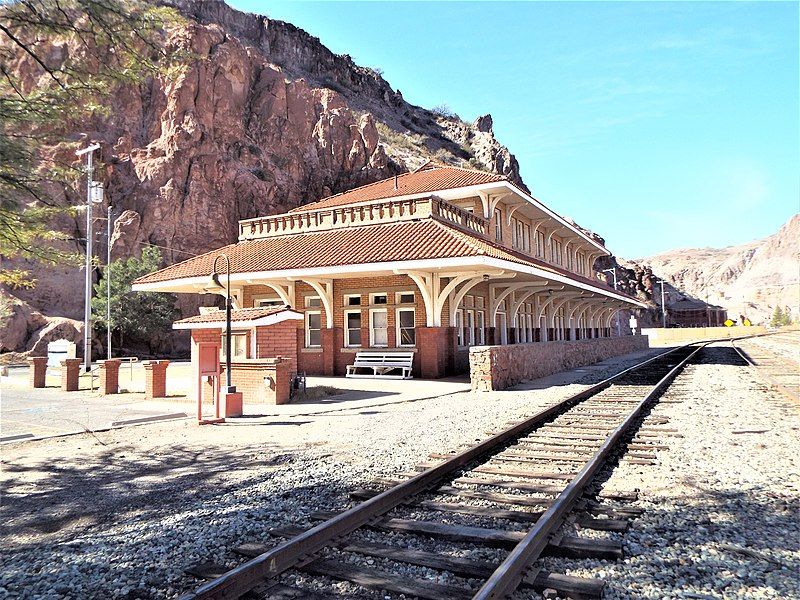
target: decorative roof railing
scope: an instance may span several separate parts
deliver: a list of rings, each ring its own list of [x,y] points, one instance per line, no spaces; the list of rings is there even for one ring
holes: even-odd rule
[[[438,198],[430,197],[418,199],[389,200],[346,207],[336,207],[307,212],[287,213],[239,221],[239,240],[247,240],[291,234],[305,233],[361,226],[381,224],[433,217],[472,232],[481,236],[487,236],[489,232],[488,221],[481,216],[469,212]]]

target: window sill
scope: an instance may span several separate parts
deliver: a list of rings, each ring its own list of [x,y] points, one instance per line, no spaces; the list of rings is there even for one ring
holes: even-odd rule
[[[322,347],[306,347],[300,349],[301,354],[302,353],[320,353],[324,350],[323,349]]]

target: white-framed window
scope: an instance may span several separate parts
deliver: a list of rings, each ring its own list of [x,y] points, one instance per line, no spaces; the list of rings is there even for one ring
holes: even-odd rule
[[[466,295],[463,300],[461,305],[465,308],[473,308],[475,305],[475,297],[472,295]]]
[[[562,242],[553,237],[551,240],[551,259],[554,264],[561,265],[563,261],[562,250]]]
[[[344,306],[361,306],[361,294],[345,294],[344,297]]]
[[[463,325],[463,309],[458,309],[455,314],[455,324],[457,336],[457,346],[464,346]]]
[[[276,296],[274,297],[270,297],[254,298],[254,308],[263,307],[280,307],[285,306],[285,302],[281,299]]]
[[[546,243],[545,233],[540,230],[536,232],[536,256],[544,259],[545,251],[545,241]]]
[[[476,313],[476,317],[477,333],[478,337],[477,341],[479,345],[485,345],[485,312],[479,309]]]
[[[413,304],[415,301],[415,296],[413,291],[405,292],[396,292],[395,299],[396,304]]]
[[[232,360],[243,359],[249,358],[248,357],[247,331],[232,331],[231,336],[231,344]],[[221,351],[220,349],[221,360],[226,360],[226,335],[224,331],[221,335]]]
[[[576,256],[577,262],[577,272],[581,274],[585,274],[587,269],[586,268],[586,256],[583,251],[579,251]]]
[[[370,309],[369,313],[370,325],[370,345],[374,347],[384,347],[388,346],[388,314],[387,309]]]
[[[477,296],[475,299],[475,305],[476,307],[481,309],[485,308],[485,299],[481,296]]]
[[[371,293],[370,296],[370,305],[383,305],[388,304],[388,293]]]
[[[398,308],[396,312],[397,346],[408,347],[412,347],[416,345],[415,330],[415,308]]]
[[[465,313],[465,334],[464,338],[469,346],[475,345],[475,314],[474,310],[466,310]]]
[[[498,242],[502,240],[502,210],[499,208],[495,208],[494,212],[495,228],[495,238]]]
[[[361,326],[362,315],[360,310],[344,311],[345,335],[345,346],[350,347],[359,347],[362,345]]]
[[[306,347],[321,347],[321,311],[306,311],[305,316],[305,321]]]
[[[499,339],[501,345],[507,345],[508,341],[507,316],[505,312],[498,312],[497,315],[499,331]]]
[[[525,223],[524,226],[524,245],[523,250],[529,254],[531,250],[531,228],[530,224]]]
[[[320,308],[322,305],[321,300],[319,296],[306,296],[304,299],[304,304],[306,308]]]

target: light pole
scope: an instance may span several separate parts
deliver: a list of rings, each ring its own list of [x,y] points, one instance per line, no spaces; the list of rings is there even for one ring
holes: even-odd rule
[[[666,317],[665,300],[664,287],[664,283],[663,279],[656,281],[661,284],[661,298],[662,320],[662,327],[666,329]]]
[[[107,359],[111,360],[112,356],[111,341],[112,343],[111,322],[111,230],[112,206],[110,201],[107,208],[107,262],[106,266],[107,298],[107,318],[106,322],[107,330]]]
[[[92,281],[92,218],[93,214],[92,205],[94,199],[93,162],[93,152],[99,149],[100,145],[96,143],[84,149],[76,151],[77,156],[87,155],[87,183],[86,224],[85,295],[84,318],[84,369],[88,372],[91,367],[91,303]]]
[[[231,380],[232,373],[231,362],[232,364],[231,349],[231,306],[230,283],[230,261],[228,256],[224,254],[219,254],[214,259],[209,283],[205,289],[206,292],[213,293],[225,292],[226,322],[226,384],[225,393],[230,394],[235,393],[236,389]],[[226,286],[222,285],[219,280],[219,276],[216,268],[217,260],[221,258],[225,258],[227,278]]]
[[[615,291],[617,291],[617,285],[616,266],[611,268],[602,270],[603,273],[610,272],[613,274],[613,286]],[[616,318],[617,333],[618,337],[621,337],[621,332],[619,314],[619,310],[618,308],[615,314]]]

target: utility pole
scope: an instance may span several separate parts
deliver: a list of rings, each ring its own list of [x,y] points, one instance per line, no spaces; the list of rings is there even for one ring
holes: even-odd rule
[[[611,267],[613,268],[603,270],[602,272],[611,272],[613,276],[613,286],[615,291],[617,291],[617,284],[616,267]],[[617,335],[619,338],[621,335],[621,331],[619,314],[620,312],[618,308],[615,314],[616,317]]]
[[[86,247],[85,272],[84,341],[84,369],[87,373],[91,368],[91,304],[92,282],[92,222],[93,212],[92,207],[94,182],[93,177],[93,152],[99,149],[100,145],[96,143],[76,152],[77,156],[87,155],[87,188],[86,219]]]
[[[661,298],[662,320],[662,327],[666,329],[666,315],[665,300],[664,287],[664,283],[663,278],[657,282],[661,284]]]
[[[107,208],[107,258],[106,271],[105,275],[107,284],[107,316],[106,320],[107,330],[107,359],[111,359],[112,355],[111,342],[112,342],[111,323],[111,238],[112,206],[110,201]]]

